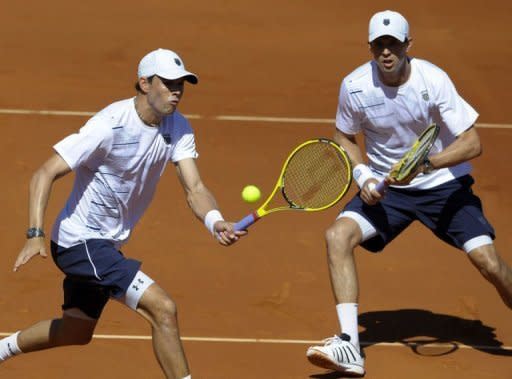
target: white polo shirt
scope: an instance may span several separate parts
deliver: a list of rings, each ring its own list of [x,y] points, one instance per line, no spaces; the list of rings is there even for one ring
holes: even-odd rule
[[[373,61],[368,62],[351,73],[343,80],[340,91],[336,120],[336,126],[341,132],[352,135],[362,132],[364,135],[365,145],[370,167],[377,178],[382,179],[411,146],[424,129],[433,122],[437,123],[441,128],[439,136],[431,152],[432,155],[443,150],[454,141],[456,137],[474,124],[478,116],[477,112],[458,94],[452,82],[446,73],[436,66],[424,60],[411,58],[411,73],[407,82],[399,87],[388,87],[379,80],[377,64]],[[400,188],[413,187],[423,189],[433,187],[469,173],[472,167],[467,161],[452,167],[436,170],[428,175],[419,175],[408,185]]]
[[[52,231],[52,240],[63,247],[69,247],[77,244],[86,239],[96,238],[112,240],[118,247],[127,241],[133,228],[143,214],[153,197],[158,182],[168,162],[175,162],[188,158],[197,158],[193,132],[186,118],[177,111],[163,119],[159,127],[149,127],[142,122],[135,111],[134,97],[111,104],[93,117],[75,134],[70,135],[55,145],[54,149],[75,172],[74,186],[65,206],[57,218]]]

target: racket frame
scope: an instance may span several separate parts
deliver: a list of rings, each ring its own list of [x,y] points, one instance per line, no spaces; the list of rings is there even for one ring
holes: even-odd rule
[[[297,146],[289,155],[284,163],[277,181],[272,192],[258,209],[252,212],[234,225],[235,231],[244,230],[264,216],[274,212],[286,210],[307,211],[311,212],[324,210],[329,208],[336,204],[349,190],[352,180],[352,164],[345,150],[334,141],[326,138],[315,138],[304,142]],[[333,201],[326,205],[318,208],[304,208],[297,205],[290,201],[285,194],[284,187],[284,179],[287,167],[290,161],[295,155],[300,150],[306,146],[315,143],[325,143],[330,145],[335,148],[337,152],[344,161],[347,167],[348,177],[346,186]],[[281,206],[270,209],[266,209],[267,206],[271,201],[279,189],[283,197],[288,204],[287,206]]]
[[[400,173],[399,172],[406,162],[407,158],[419,147],[422,142],[423,137],[432,130],[434,130],[433,134],[424,150],[423,154],[419,156],[418,160],[415,165],[410,168],[405,176],[402,177],[402,179],[410,175],[410,173],[418,168],[428,156],[439,134],[440,128],[436,123],[432,123],[425,129],[417,139],[412,146],[404,155],[399,162],[398,170],[394,170],[388,175],[395,179],[399,177]],[[389,185],[388,180],[384,179],[377,184],[375,188],[381,195],[385,193]],[[394,173],[398,171],[398,173]]]

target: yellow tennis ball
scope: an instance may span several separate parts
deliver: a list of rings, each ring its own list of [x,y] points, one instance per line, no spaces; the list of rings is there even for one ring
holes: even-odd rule
[[[251,203],[255,202],[259,200],[261,196],[261,192],[259,188],[253,185],[248,185],[243,188],[242,192],[242,196],[243,200],[249,203]]]

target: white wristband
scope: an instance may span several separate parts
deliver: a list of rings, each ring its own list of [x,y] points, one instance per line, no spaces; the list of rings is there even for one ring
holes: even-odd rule
[[[224,221],[224,219],[221,213],[216,209],[211,209],[206,215],[204,219],[204,223],[206,227],[210,232],[213,235],[215,235],[214,226],[217,221]]]
[[[360,188],[362,188],[364,184],[368,179],[373,178],[374,178],[373,174],[371,170],[367,165],[363,164],[359,164],[354,167],[353,172],[353,176],[359,187]]]

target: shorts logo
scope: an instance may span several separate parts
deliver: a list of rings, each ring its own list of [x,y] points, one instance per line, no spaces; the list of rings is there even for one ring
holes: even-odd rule
[[[176,65],[181,66],[182,64],[182,62],[177,58],[175,58],[174,61],[176,64]]]
[[[424,101],[429,101],[429,95],[427,90],[425,90],[421,92],[422,97]]]
[[[144,280],[143,280],[139,278],[138,280],[137,278],[138,284],[139,285],[132,285],[132,288],[136,290],[134,291],[138,291],[140,289],[140,285],[143,285],[144,284]]]
[[[383,20],[383,24],[386,26],[388,26],[390,23],[390,19],[387,18]]]

